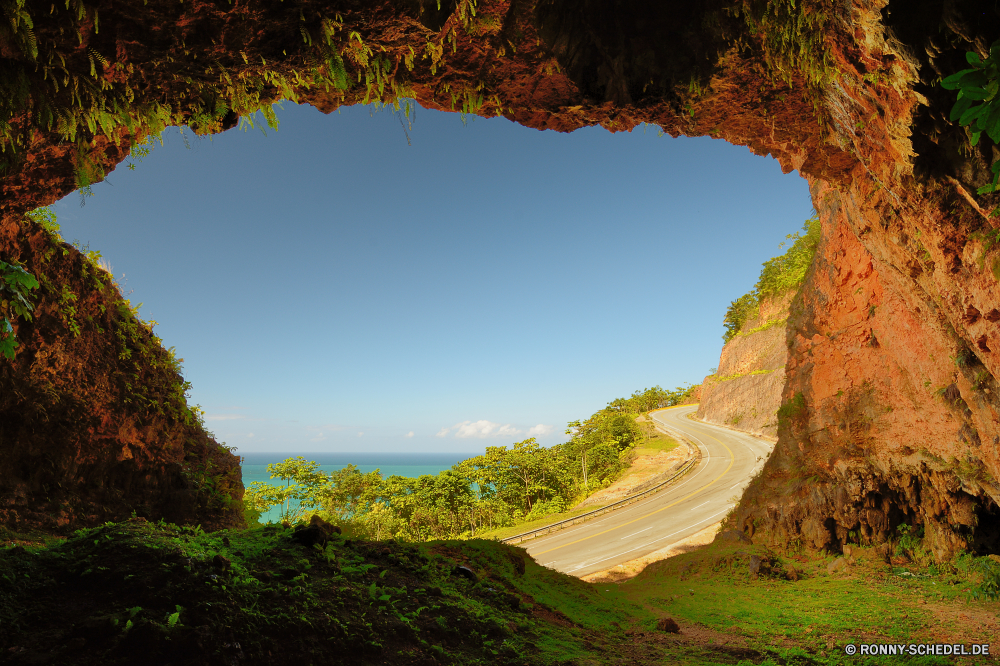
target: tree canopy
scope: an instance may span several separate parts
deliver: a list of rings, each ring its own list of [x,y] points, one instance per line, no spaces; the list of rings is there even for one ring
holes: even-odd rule
[[[723,321],[726,330],[722,339],[728,343],[740,332],[746,322],[758,316],[760,303],[763,299],[777,297],[799,287],[803,282],[812,263],[821,234],[821,225],[817,215],[805,221],[801,231],[786,236],[786,241],[792,241],[791,246],[782,254],[764,262],[758,281],[751,291],[732,302],[728,308]],[[783,242],[778,247],[783,248],[787,243]]]
[[[487,447],[485,453],[462,461],[438,474],[416,477],[382,476],[379,469],[363,474],[354,464],[326,474],[319,465],[300,456],[267,466],[272,479],[283,481],[284,486],[254,481],[246,491],[245,504],[250,518],[280,506],[280,520],[295,522],[316,511],[349,533],[371,539],[397,538],[416,541],[470,536],[561,512],[599,488],[606,487],[628,466],[633,449],[647,437],[635,418],[652,409],[680,404],[690,398],[695,388],[689,385],[670,391],[656,386],[613,401],[586,419],[568,423],[569,441],[546,448],[531,438],[505,446]]]

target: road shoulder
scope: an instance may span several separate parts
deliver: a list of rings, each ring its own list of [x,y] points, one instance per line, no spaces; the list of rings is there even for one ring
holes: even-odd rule
[[[584,576],[580,579],[589,583],[619,583],[632,578],[642,572],[649,564],[678,555],[694,551],[704,547],[712,543],[722,524],[720,521],[682,540],[636,559],[624,562],[613,567]]]

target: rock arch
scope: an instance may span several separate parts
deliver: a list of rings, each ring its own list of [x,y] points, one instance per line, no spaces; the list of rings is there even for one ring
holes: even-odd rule
[[[946,119],[954,96],[934,85],[937,78],[962,68],[966,49],[985,53],[1000,24],[996,10],[979,2],[916,0],[705,0],[652,4],[638,0],[286,0],[280,3],[237,0],[163,0],[50,3],[28,0],[0,39],[0,123],[3,132],[0,213],[0,257],[18,259],[46,276],[35,321],[17,324],[24,346],[13,363],[0,363],[0,455],[8,464],[0,485],[8,523],[33,506],[36,524],[56,509],[65,525],[96,520],[95,505],[119,517],[147,491],[150,515],[162,515],[173,498],[190,497],[184,519],[239,523],[234,504],[241,492],[235,460],[183,413],[157,413],[166,398],[147,392],[148,406],[124,405],[124,372],[138,372],[141,387],[178,386],[149,332],[136,331],[133,344],[150,348],[145,366],[128,368],[114,339],[101,333],[127,322],[112,294],[85,284],[85,262],[74,252],[47,260],[54,247],[24,213],[100,178],[123,160],[136,137],[182,122],[203,133],[221,131],[255,109],[285,96],[330,112],[340,105],[411,98],[428,108],[506,117],[529,127],[567,131],[596,123],[616,132],[651,122],[672,135],[709,135],[770,155],[808,179],[825,234],[814,269],[791,307],[789,353],[779,444],[760,477],[747,492],[734,521],[754,528],[754,539],[779,543],[798,537],[816,548],[839,548],[853,531],[886,539],[900,520],[924,523],[939,556],[994,540],[974,537],[976,516],[992,516],[1000,496],[1000,430],[997,374],[1000,369],[1000,295],[982,239],[999,224],[986,214],[998,201],[974,194],[989,179],[990,148],[969,146],[964,131]],[[87,318],[78,337],[68,331],[58,295],[64,284],[80,297],[79,313]],[[104,495],[86,490],[91,479],[126,469]],[[99,367],[106,386],[85,377]],[[93,475],[79,471],[86,460],[94,462]]]

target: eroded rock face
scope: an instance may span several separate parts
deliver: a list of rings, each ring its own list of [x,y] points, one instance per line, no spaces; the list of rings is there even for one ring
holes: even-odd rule
[[[22,531],[36,529],[55,532],[136,516],[166,519],[181,524],[201,524],[205,530],[243,526],[242,481],[238,458],[208,436],[184,401],[185,386],[177,364],[144,323],[136,319],[107,273],[28,219],[12,224],[9,217],[0,227],[0,243],[6,260],[17,260],[40,280],[33,320],[18,323],[19,350],[13,361],[0,360],[0,525]]]
[[[955,95],[932,85],[937,78],[963,68],[965,50],[984,52],[1000,30],[1000,16],[988,3],[866,0],[761,0],[646,3],[599,0],[479,0],[472,15],[469,1],[408,0],[375,2],[114,2],[105,0],[76,22],[57,5],[29,2],[41,62],[57,51],[69,75],[102,79],[132,105],[165,104],[172,122],[194,122],[203,132],[220,131],[254,104],[293,94],[325,111],[379,96],[412,95],[425,107],[505,116],[529,127],[567,131],[596,123],[616,132],[650,121],[672,135],[711,135],[771,156],[809,180],[825,233],[817,265],[792,306],[788,330],[788,369],[776,452],[740,506],[736,520],[762,542],[837,549],[849,539],[886,539],[902,521],[922,524],[941,558],[960,548],[996,549],[991,523],[997,504],[998,451],[997,374],[1000,369],[1000,290],[981,238],[998,224],[984,213],[1000,202],[973,193],[989,180],[990,147],[970,148],[964,131],[946,120]],[[11,126],[29,140],[1,177],[0,217],[6,230],[14,229],[24,211],[55,200],[74,189],[82,163],[91,174],[119,163],[133,135],[156,123],[149,115],[136,127],[82,128],[75,145],[53,127],[38,125],[44,114],[11,114]],[[31,410],[39,398],[16,383],[10,409]],[[31,58],[7,45],[1,54],[8,73]],[[42,92],[44,71],[30,63],[20,71]],[[42,348],[28,336],[20,363],[31,365]],[[16,230],[0,244],[0,256],[9,256],[21,239]],[[162,442],[154,427],[147,441]]]
[[[783,297],[761,299],[758,316],[747,321],[740,332],[723,346],[716,374],[704,378],[697,417],[710,423],[719,424],[773,439],[777,433],[777,411],[780,407],[788,352],[786,345],[788,309],[792,294]]]

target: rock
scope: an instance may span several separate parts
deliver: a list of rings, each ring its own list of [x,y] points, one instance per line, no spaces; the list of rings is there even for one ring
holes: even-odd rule
[[[332,525],[321,518],[318,514],[314,514],[310,520],[309,525],[297,525],[292,535],[292,539],[308,548],[320,543],[324,551],[332,534],[341,534],[340,528]]]
[[[217,553],[213,558],[212,563],[215,568],[222,570],[229,570],[231,567],[231,561],[227,558]]]
[[[506,606],[512,610],[516,610],[520,609],[521,601],[520,597],[515,594],[507,592],[501,593],[500,598]]]
[[[827,572],[832,575],[844,571],[846,571],[848,567],[848,563],[846,559],[842,557],[839,557],[836,559],[827,566]]]
[[[748,562],[748,568],[750,573],[753,578],[757,578],[759,576],[761,567],[763,561],[761,557],[757,555],[751,555]]]
[[[525,572],[525,567],[524,550],[512,548],[507,551],[507,556],[514,568],[515,572],[519,575],[523,575]]]
[[[785,574],[787,579],[791,581],[798,581],[800,578],[800,574],[794,565],[788,563],[785,568]]]
[[[680,628],[676,621],[668,617],[658,619],[656,626],[656,630],[671,633],[680,633]]]
[[[843,547],[843,555],[846,557],[851,557],[854,551],[854,550],[851,544],[845,544]]]
[[[464,578],[474,584],[478,582],[479,580],[478,576],[467,566],[460,565],[453,568],[451,574],[452,576],[456,576]]]
[[[732,338],[723,347],[716,373],[705,378],[697,414],[698,418],[713,423],[725,425],[742,431],[773,438],[777,433],[777,421],[774,416],[780,406],[788,351],[785,341],[789,308],[793,293],[761,299],[756,314],[745,322],[742,328],[743,334]],[[744,530],[752,536],[753,524],[744,526]],[[727,377],[726,381],[718,381],[722,377]]]
[[[731,529],[727,529],[718,533],[712,542],[727,543],[733,543],[750,544],[751,540],[745,533],[739,530]]]

